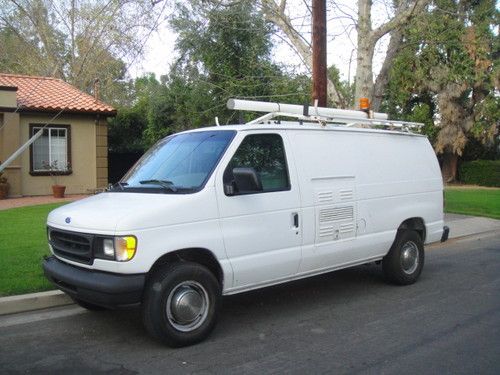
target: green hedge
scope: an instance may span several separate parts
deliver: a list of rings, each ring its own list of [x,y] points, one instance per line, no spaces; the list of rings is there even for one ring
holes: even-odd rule
[[[459,174],[460,181],[466,184],[480,185],[483,186],[500,187],[500,160],[474,160],[476,161],[465,162],[460,165]]]

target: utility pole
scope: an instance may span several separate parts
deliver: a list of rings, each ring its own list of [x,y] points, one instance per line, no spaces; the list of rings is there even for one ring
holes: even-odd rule
[[[327,103],[327,70],[326,21],[326,0],[312,0],[312,41],[313,63],[313,86],[312,95],[313,103],[316,98],[318,101],[318,106],[322,107],[326,107]]]

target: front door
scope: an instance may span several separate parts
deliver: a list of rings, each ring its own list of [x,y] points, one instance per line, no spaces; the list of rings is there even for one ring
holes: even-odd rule
[[[232,290],[244,289],[289,277],[297,273],[301,257],[302,232],[300,226],[300,200],[298,184],[294,170],[285,132],[260,133],[240,134],[234,142],[238,145],[225,160],[217,176],[217,191],[223,235],[226,251],[233,268],[234,277]],[[234,182],[233,168],[254,168],[261,185],[260,191],[238,192],[237,185],[234,192],[224,192],[224,186]]]

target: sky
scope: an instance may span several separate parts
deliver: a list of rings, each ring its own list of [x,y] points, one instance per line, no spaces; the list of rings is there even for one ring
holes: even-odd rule
[[[333,2],[328,0],[327,29],[328,38],[327,49],[327,61],[329,66],[333,64],[339,69],[343,79],[353,81],[356,67],[356,45],[357,35],[354,23],[357,16],[356,1],[337,0]],[[143,60],[134,64],[129,71],[133,78],[152,72],[158,77],[168,73],[170,66],[177,56],[175,50],[175,44],[177,36],[168,26],[168,21],[164,20],[159,26],[158,32],[151,33],[145,45]],[[311,32],[310,18],[304,15],[308,12],[303,0],[288,0],[287,5],[287,11],[294,25],[304,37],[310,40]],[[276,63],[291,64],[298,72],[307,72],[297,54],[285,43],[278,36],[273,37],[274,47],[272,53],[273,59]],[[393,3],[389,0],[374,0],[372,11],[372,25],[376,27],[387,21],[392,14],[392,10],[385,4]],[[377,74],[381,67],[385,56],[389,39],[387,35],[377,43],[374,59],[374,73]],[[169,12],[175,12],[175,9],[170,9]]]

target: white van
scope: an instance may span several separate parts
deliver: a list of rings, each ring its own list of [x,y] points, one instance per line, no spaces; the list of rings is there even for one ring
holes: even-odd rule
[[[439,165],[427,137],[403,131],[350,127],[354,120],[357,124],[405,126],[401,123],[371,119],[363,112],[353,111],[357,117],[325,117],[295,114],[300,121],[288,123],[270,121],[271,117],[287,115],[282,110],[248,125],[218,126],[177,133],[161,140],[145,154],[120,182],[108,191],[61,207],[51,212],[47,221],[49,246],[53,255],[45,260],[43,266],[46,276],[79,304],[89,309],[127,307],[141,304],[145,326],[150,333],[170,346],[188,345],[204,339],[214,327],[222,295],[229,295],[366,263],[381,261],[384,274],[389,280],[398,284],[412,284],[418,279],[424,264],[424,244],[447,239],[448,229],[443,226],[443,188]],[[305,124],[305,119],[319,121],[319,124]]]

